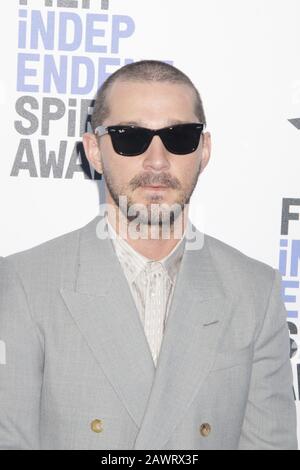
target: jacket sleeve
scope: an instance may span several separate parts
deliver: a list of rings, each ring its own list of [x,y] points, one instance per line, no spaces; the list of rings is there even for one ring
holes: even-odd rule
[[[43,352],[41,340],[38,329],[32,318],[27,296],[20,278],[14,269],[12,261],[8,258],[3,258],[0,262],[0,386],[0,449],[4,450],[13,449],[39,449],[39,432],[40,402],[43,368]]]
[[[290,349],[289,334],[287,323],[287,313],[281,295],[281,273],[275,268],[273,283],[262,326],[255,340],[253,364],[248,400],[238,449],[282,450],[286,449],[297,450],[297,438],[296,407],[294,399],[292,370],[289,353]]]

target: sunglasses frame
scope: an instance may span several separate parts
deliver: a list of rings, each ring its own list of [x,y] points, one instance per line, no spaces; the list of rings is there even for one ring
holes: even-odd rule
[[[129,156],[135,156],[142,155],[149,147],[154,136],[157,135],[161,138],[163,144],[167,150],[174,154],[177,154],[170,151],[164,142],[161,136],[162,133],[167,130],[171,130],[179,127],[192,125],[199,129],[200,127],[200,134],[199,141],[203,130],[205,127],[205,123],[196,122],[198,123],[187,123],[177,124],[172,126],[168,126],[158,129],[151,129],[139,126],[133,125],[123,125],[97,126],[94,132],[100,137],[104,135],[109,134],[112,139],[112,134],[123,128],[141,129],[147,133],[150,137],[149,143],[146,149],[141,152],[132,154],[127,154],[117,151],[114,144],[113,139],[112,140],[112,144],[114,149],[119,155],[131,157]],[[181,153],[176,155],[187,155]],[[191,153],[196,150],[198,145]]]

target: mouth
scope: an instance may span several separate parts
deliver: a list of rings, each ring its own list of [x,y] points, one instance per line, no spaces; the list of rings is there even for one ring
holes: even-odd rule
[[[158,190],[164,190],[169,188],[167,186],[159,185],[148,185],[150,186],[146,186],[142,187],[145,189]]]

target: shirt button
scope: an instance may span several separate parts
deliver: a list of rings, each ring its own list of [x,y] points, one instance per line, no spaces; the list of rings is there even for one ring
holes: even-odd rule
[[[102,420],[98,419],[96,419],[91,422],[91,428],[93,432],[97,433],[101,433],[103,430],[102,424]]]

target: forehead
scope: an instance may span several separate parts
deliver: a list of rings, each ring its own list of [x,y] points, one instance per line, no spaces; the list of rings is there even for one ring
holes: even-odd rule
[[[180,122],[199,121],[194,113],[195,103],[195,95],[193,89],[187,85],[167,82],[153,82],[123,81],[117,80],[108,91],[107,102],[109,109],[109,115],[105,122],[107,124],[116,124],[120,122],[137,122],[141,125],[148,125],[151,123],[155,126],[163,126]]]

